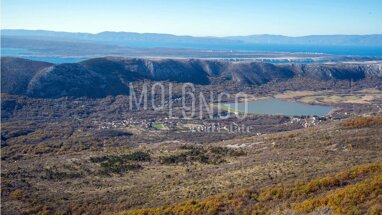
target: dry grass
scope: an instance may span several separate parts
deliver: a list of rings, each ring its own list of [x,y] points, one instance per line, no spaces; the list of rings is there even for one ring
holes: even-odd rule
[[[371,88],[362,90],[343,93],[335,92],[331,90],[321,91],[288,91],[283,93],[277,94],[273,97],[281,99],[294,100],[304,103],[330,104],[341,104],[339,103],[346,104],[370,104],[373,100],[382,100],[382,91],[377,89]]]
[[[268,188],[281,188],[276,184],[291,185],[295,180],[305,181],[318,177],[324,181],[299,186],[302,190],[312,190],[312,199],[318,190],[330,192],[331,188],[327,189],[322,187],[326,182],[323,175],[332,174],[347,167],[365,163],[377,163],[382,162],[381,146],[380,142],[381,126],[344,128],[336,122],[311,128],[273,134],[240,138],[208,144],[197,145],[207,150],[213,147],[225,147],[229,145],[246,145],[240,149],[246,153],[241,156],[230,156],[231,152],[217,148],[225,162],[211,164],[200,162],[181,162],[170,165],[162,164],[159,158],[174,155],[180,155],[188,150],[182,145],[194,145],[196,144],[173,141],[153,144],[139,144],[135,146],[105,146],[104,150],[85,149],[81,150],[56,152],[53,146],[47,146],[43,143],[35,145],[17,145],[6,147],[18,156],[41,147],[41,154],[23,157],[16,162],[10,159],[2,160],[2,197],[9,206],[4,206],[9,212],[12,207],[7,203],[17,201],[22,207],[17,209],[18,212],[36,213],[43,210],[52,212],[79,214],[83,213],[96,214],[104,212],[117,212],[129,209],[150,208],[185,202],[189,202],[189,207],[198,206],[190,200],[214,198],[216,203],[206,201],[207,207],[213,212],[216,204],[225,203],[217,210],[223,209],[230,211],[230,207],[237,204],[245,206],[242,202],[248,201],[249,205],[264,198],[264,208],[259,210],[275,210],[272,204],[282,206],[284,195],[295,195],[298,189],[293,187],[265,195]],[[135,151],[144,151],[150,153],[150,161],[138,163],[143,167],[139,170],[99,175],[100,164],[91,162],[91,157],[106,157],[120,156],[133,153]],[[22,190],[22,198],[14,198],[12,192],[18,189]],[[250,196],[247,192],[236,194],[236,190],[247,190],[252,187]],[[231,210],[241,209],[243,213],[246,209],[239,206]],[[212,197],[221,194],[221,200]],[[281,200],[274,199],[280,194]],[[236,195],[242,196],[239,202]],[[260,197],[261,189],[265,193]],[[363,180],[362,177],[354,180]],[[333,184],[330,179],[328,184]],[[213,155],[208,151],[207,155]],[[273,203],[267,206],[267,202]]]
[[[328,208],[336,214],[380,214],[382,210],[380,202],[382,189],[382,164],[369,164],[354,167],[350,170],[341,172],[334,175],[315,179],[307,182],[301,181],[289,185],[285,184],[273,186],[257,191],[256,189],[244,190],[232,193],[226,193],[203,200],[193,200],[178,204],[156,208],[141,209],[122,212],[118,214],[144,215],[159,214],[218,214],[222,213],[227,214],[269,214],[277,212],[294,210],[299,213],[308,213],[324,207]]]
[[[356,128],[360,128],[376,126],[382,126],[382,116],[374,116],[370,117],[357,117],[345,120],[345,121],[341,123],[341,126],[348,129]]]

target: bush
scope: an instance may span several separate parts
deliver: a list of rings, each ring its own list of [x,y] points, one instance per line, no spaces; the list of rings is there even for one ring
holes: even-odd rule
[[[382,190],[382,174],[375,175],[377,176],[367,178],[367,179],[352,185],[347,186],[343,188],[329,192],[327,195],[318,197],[311,199],[306,200],[300,203],[294,205],[294,209],[298,212],[308,213],[321,206],[325,205],[331,208],[338,214],[362,214],[361,210],[365,211],[370,208],[377,209],[377,206],[372,203],[375,197],[381,194]],[[371,203],[371,205],[363,205],[361,204],[367,202]]]
[[[320,211],[329,212],[333,211],[336,214],[381,214],[382,208],[380,203],[382,190],[382,164],[368,164],[355,167],[351,169],[332,176],[321,177],[307,182],[300,182],[288,185],[276,185],[263,189],[258,192],[254,190],[245,190],[232,193],[225,193],[202,200],[194,200],[172,205],[168,205],[158,208],[139,209],[135,210],[125,211],[119,214],[297,214],[305,214]],[[337,183],[339,181],[346,183]]]
[[[130,154],[123,156],[125,159],[133,161],[147,161],[145,162],[151,161],[150,153],[149,155],[147,152],[137,151],[138,152],[134,152]]]
[[[47,169],[46,168],[45,173],[43,176],[40,177],[43,179],[52,180],[56,180],[71,179],[78,178],[82,177],[82,174],[77,172],[65,172],[59,171],[56,169]]]
[[[187,149],[187,151],[177,155],[172,155],[161,157],[160,158],[160,162],[163,164],[177,164],[181,163],[183,164],[187,163],[198,162],[204,164],[219,164],[226,161],[219,155],[213,154],[212,154],[207,150],[204,149],[200,147],[193,147],[183,146],[182,149]]]
[[[185,153],[183,153],[179,155],[172,155],[160,157],[160,163],[163,164],[171,164],[186,163],[188,161],[187,156]]]
[[[101,163],[101,169],[102,167],[101,173],[106,174],[114,173],[117,174],[127,173],[127,172],[135,170],[139,170],[143,168],[141,165],[137,164],[127,164],[118,162],[114,163],[110,162],[103,162],[105,163]]]
[[[115,156],[110,156],[92,157],[91,156],[90,161],[94,163],[100,163],[108,161],[111,162],[118,162],[133,161],[137,161],[146,162],[151,161],[150,153],[149,155],[147,152],[138,151],[130,154],[121,155]]]
[[[373,116],[371,117],[357,117],[345,120],[341,125],[342,127],[351,129],[352,128],[359,128],[375,126],[382,126],[382,116]]]
[[[23,190],[19,189],[17,189],[9,193],[9,197],[12,199],[18,200],[23,199],[21,198],[25,195],[24,194]]]
[[[115,156],[111,156],[91,157],[90,160],[91,162],[96,163],[100,163],[101,165],[101,173],[106,174],[114,173],[119,174],[126,173],[130,171],[136,170],[140,170],[144,167],[139,164],[134,163],[130,163],[131,161],[140,162],[146,162],[151,161],[151,157],[149,156],[151,155],[146,152],[139,151],[123,155]]]
[[[226,156],[233,156],[231,157],[243,156],[247,154],[242,150],[238,150],[232,149],[225,147],[213,147],[209,149],[212,153],[221,155]]]

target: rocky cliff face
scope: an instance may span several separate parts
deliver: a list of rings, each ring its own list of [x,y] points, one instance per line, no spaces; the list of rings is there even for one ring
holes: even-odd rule
[[[84,96],[94,98],[104,97],[108,95],[129,94],[128,83],[141,80],[180,82],[188,82],[203,85],[218,83],[224,83],[224,81],[231,81],[240,85],[261,85],[271,81],[284,81],[298,77],[322,81],[350,80],[357,81],[369,77],[382,79],[382,63],[376,63],[368,64],[364,63],[354,64],[302,64],[278,65],[248,61],[238,62],[231,62],[216,60],[172,59],[140,59],[107,57],[87,60],[79,63],[62,64],[56,65],[48,63],[15,58],[2,58],[1,77],[2,93],[25,95],[33,97],[54,98],[65,96],[72,96],[77,97]]]

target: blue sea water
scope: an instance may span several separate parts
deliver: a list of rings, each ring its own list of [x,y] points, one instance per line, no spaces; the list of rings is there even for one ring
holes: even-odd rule
[[[28,56],[24,56],[26,57],[21,57],[23,58],[31,60],[47,62],[56,64],[67,63],[75,63],[83,61],[87,59],[88,58],[81,58],[63,57],[40,57]]]
[[[298,45],[266,44],[242,44],[238,45],[216,44],[205,45],[201,47],[199,44],[194,47],[189,44],[185,45],[181,48],[196,48],[209,49],[222,50],[243,51],[266,52],[277,52],[320,53],[336,55],[353,56],[382,56],[382,46],[326,46]],[[34,60],[49,62],[57,64],[62,63],[73,63],[82,61],[88,59],[83,57],[61,56],[48,55],[24,49],[14,48],[1,48],[1,56],[8,56],[19,57]],[[144,48],[151,47],[162,47],[179,48],[180,43],[172,47],[175,44],[149,43],[140,44],[138,41],[135,45],[130,44],[130,47]],[[270,62],[273,63],[284,63],[282,62]],[[312,63],[310,62],[300,62],[303,63]]]
[[[221,50],[244,51],[267,52],[287,52],[310,53],[319,53],[336,55],[355,56],[382,56],[382,45],[376,46],[356,46],[334,45],[302,45],[294,44],[290,45],[282,44],[248,44],[244,43],[238,44],[220,44],[216,43],[208,44],[177,43],[155,42],[146,42],[135,41],[137,42],[124,44],[118,43],[118,45],[131,47],[136,48],[179,48],[202,49]]]
[[[37,52],[33,52],[29,50],[16,48],[1,48],[1,56],[14,55],[29,54],[33,54]]]
[[[50,57],[42,56],[37,52],[34,52],[29,50],[16,48],[1,48],[1,56],[4,57],[8,56],[11,57],[18,57],[31,60],[39,61],[48,62],[56,64],[67,63],[74,63],[82,61],[87,59],[89,58],[77,57],[73,57],[53,56]]]

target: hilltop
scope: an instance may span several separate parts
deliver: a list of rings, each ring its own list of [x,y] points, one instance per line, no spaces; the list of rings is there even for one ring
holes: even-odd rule
[[[3,93],[43,98],[58,98],[62,96],[100,98],[110,95],[129,95],[128,83],[145,80],[184,83],[191,83],[199,85],[218,86],[226,84],[238,86],[260,86],[270,82],[283,82],[304,78],[308,82],[322,82],[351,81],[355,82],[373,78],[378,84],[382,79],[382,63],[315,64],[273,64],[250,61],[241,61],[237,62],[218,60],[184,59],[148,59],[113,57],[94,58],[77,63],[54,64],[17,58],[1,58],[2,64],[1,72]]]

